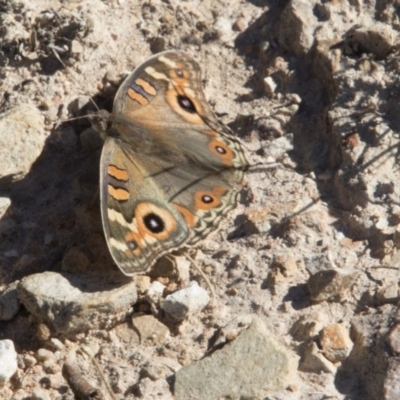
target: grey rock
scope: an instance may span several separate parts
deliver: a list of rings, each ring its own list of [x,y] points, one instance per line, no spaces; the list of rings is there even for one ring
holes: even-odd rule
[[[181,369],[176,373],[175,386],[175,400],[185,399],[208,400],[218,399],[222,397],[229,397],[233,399],[246,398],[263,398],[269,393],[285,388],[295,378],[297,367],[297,356],[290,352],[275,340],[262,321],[256,320],[235,339],[220,350],[215,351],[212,355]]]
[[[11,320],[18,312],[20,307],[20,303],[17,296],[17,288],[18,280],[9,285],[0,295],[0,320],[5,321]]]
[[[3,385],[10,380],[10,379],[17,371],[18,366],[17,361],[17,354],[14,347],[14,343],[10,340],[6,339],[0,341],[0,385]]]
[[[46,324],[57,333],[74,334],[92,329],[104,329],[124,319],[131,310],[131,305],[137,300],[137,294],[134,282],[120,279],[112,276],[84,275],[80,276],[50,272],[35,274],[22,279],[18,286],[18,297],[30,313],[38,320]]]
[[[313,12],[313,5],[316,3],[315,0],[291,0],[288,3],[284,11],[281,16],[281,20],[286,22],[279,25],[279,42],[287,49],[294,52],[298,56],[305,56],[310,50],[314,42],[314,31],[317,25],[318,21]]]
[[[27,103],[13,108],[0,115],[0,177],[8,176],[23,177],[29,170],[31,166],[40,154],[44,145],[46,138],[46,134],[43,128],[43,118],[39,110],[33,104]]]

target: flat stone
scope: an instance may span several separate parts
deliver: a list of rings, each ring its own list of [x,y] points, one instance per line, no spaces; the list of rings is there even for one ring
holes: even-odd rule
[[[221,349],[214,352],[210,356],[181,369],[175,374],[175,400],[180,400],[192,398],[198,400],[206,400],[230,397],[235,398],[250,398],[259,399],[263,398],[269,393],[286,388],[289,383],[295,380],[298,360],[297,356],[284,347],[274,339],[261,320],[256,320],[234,340],[230,342]]]
[[[0,115],[0,177],[11,176],[22,178],[30,169],[32,165],[41,153],[47,136],[43,128],[44,124],[43,117],[40,112],[33,104],[27,103],[16,106]]]
[[[14,347],[14,343],[10,340],[6,339],[0,341],[0,385],[3,385],[11,379],[11,378],[17,371],[18,366],[17,361],[17,354]]]
[[[132,323],[135,328],[139,334],[141,343],[146,342],[150,342],[154,344],[159,344],[165,341],[169,334],[168,328],[151,315],[141,315],[143,316],[132,317]]]
[[[26,308],[37,320],[46,324],[57,333],[73,334],[93,329],[105,329],[124,319],[131,310],[131,305],[137,301],[136,287],[134,281],[122,280],[114,276],[82,275],[61,274],[53,272],[46,272],[38,274],[34,274],[22,279],[18,286],[18,296]]]
[[[312,300],[317,303],[328,300],[334,300],[339,297],[342,293],[353,285],[359,276],[359,272],[354,270],[347,270],[332,269],[328,270],[323,270],[316,273],[309,278],[307,284]]]

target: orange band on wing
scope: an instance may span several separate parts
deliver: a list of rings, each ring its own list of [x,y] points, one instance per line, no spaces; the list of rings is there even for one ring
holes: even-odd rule
[[[148,100],[143,96],[131,88],[129,88],[128,91],[128,96],[132,99],[136,101],[141,105],[145,105],[148,104]]]
[[[111,185],[108,185],[108,191],[109,195],[113,197],[115,200],[120,201],[125,201],[129,199],[129,193],[127,190],[120,188],[115,188]]]
[[[140,86],[150,95],[155,96],[157,92],[155,88],[149,82],[144,80],[140,78],[138,78],[135,82],[136,84]]]
[[[126,170],[118,168],[118,167],[111,165],[110,165],[107,170],[107,173],[114,178],[120,181],[124,181],[124,182],[128,181],[129,177],[127,172],[126,171]]]

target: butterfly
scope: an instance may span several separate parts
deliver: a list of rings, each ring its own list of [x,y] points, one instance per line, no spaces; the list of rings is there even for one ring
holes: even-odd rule
[[[137,67],[121,85],[115,97],[112,115],[108,117],[111,122],[102,151],[100,166],[100,195],[102,222],[108,247],[114,261],[124,274],[129,275],[146,271],[163,255],[185,245],[193,245],[215,230],[224,216],[236,206],[237,193],[248,165],[241,145],[228,128],[218,121],[208,105],[202,90],[200,68],[196,61],[182,51],[166,51],[155,55]]]

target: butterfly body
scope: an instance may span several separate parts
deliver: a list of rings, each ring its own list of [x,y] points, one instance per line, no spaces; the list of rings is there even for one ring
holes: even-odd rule
[[[122,271],[128,275],[147,270],[162,255],[187,243],[191,245],[213,232],[227,212],[235,207],[237,188],[242,180],[247,164],[241,145],[227,128],[218,121],[207,104],[201,86],[201,72],[196,62],[184,52],[168,51],[154,56],[139,66],[123,83],[117,93],[114,103],[112,125],[102,151],[100,176],[102,221],[108,246],[114,260]]]

